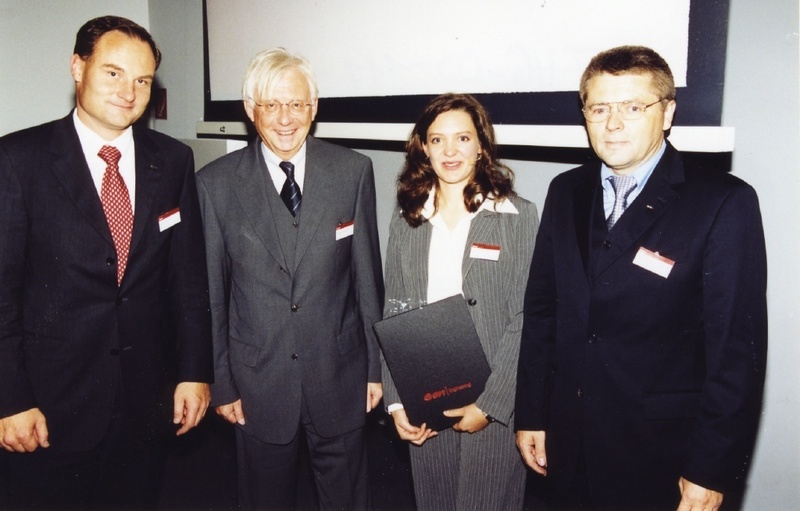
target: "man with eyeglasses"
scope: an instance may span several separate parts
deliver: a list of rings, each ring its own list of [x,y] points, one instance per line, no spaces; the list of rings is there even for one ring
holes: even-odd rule
[[[687,161],[665,138],[676,112],[675,87],[669,65],[650,48],[623,46],[595,55],[582,76],[580,92],[589,140],[599,160],[555,177],[548,192],[527,287],[516,402],[517,443],[527,465],[544,476],[552,509],[714,510],[741,497],[758,424],[765,371],[767,335],[765,246],[757,196],[750,186],[720,169],[704,169]]]
[[[236,429],[239,504],[245,509],[294,509],[300,441],[307,442],[321,509],[366,509],[368,501],[364,431],[366,414],[382,399],[379,351],[372,324],[382,317],[383,283],[376,220],[373,168],[368,157],[308,136],[318,108],[317,85],[309,62],[280,48],[258,53],[251,61],[243,83],[243,105],[259,136],[249,146],[212,162],[198,173],[198,186],[206,237],[215,363],[215,383],[212,387],[212,407]]]

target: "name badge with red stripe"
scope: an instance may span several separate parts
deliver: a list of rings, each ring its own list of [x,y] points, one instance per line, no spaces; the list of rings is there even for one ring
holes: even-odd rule
[[[343,223],[338,224],[336,228],[335,234],[335,238],[337,241],[350,236],[354,235],[354,222],[353,220]]]
[[[181,222],[180,212],[179,208],[176,208],[163,214],[158,217],[159,229],[161,233],[177,224]]]
[[[500,253],[501,247],[497,245],[478,243],[472,243],[470,250],[470,258],[494,261],[498,261]]]

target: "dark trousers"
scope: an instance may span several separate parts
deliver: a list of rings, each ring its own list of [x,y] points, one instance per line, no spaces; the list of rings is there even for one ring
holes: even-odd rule
[[[131,431],[130,422],[118,414],[113,420],[106,435],[97,446],[88,451],[74,452],[60,452],[54,446],[29,453],[6,453],[9,482],[9,505],[11,509],[92,509],[139,510],[155,509],[157,503],[164,458],[163,445],[150,439],[145,440]]]
[[[298,485],[298,468],[303,436],[306,440],[317,492],[320,510],[365,510],[368,506],[367,458],[364,429],[360,428],[333,438],[324,438],[317,434],[304,407],[303,415],[295,438],[288,444],[273,444],[262,442],[245,433],[241,428],[236,428],[238,493],[241,508],[247,510],[288,510],[294,508],[296,498],[295,491]],[[300,427],[304,430],[305,435],[300,434]]]

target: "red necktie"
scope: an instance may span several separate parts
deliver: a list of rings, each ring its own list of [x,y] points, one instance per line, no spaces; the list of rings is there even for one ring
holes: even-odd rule
[[[98,154],[107,164],[101,187],[101,201],[117,252],[117,275],[118,285],[120,284],[127,265],[133,226],[133,215],[129,193],[120,173],[118,163],[121,157],[120,151],[112,146],[103,146]]]

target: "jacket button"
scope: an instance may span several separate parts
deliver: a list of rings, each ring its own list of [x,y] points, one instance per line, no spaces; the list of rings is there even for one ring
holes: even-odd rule
[[[589,344],[592,344],[598,340],[598,339],[597,335],[593,334],[589,336],[588,341]]]
[[[611,248],[612,245],[610,241],[609,240],[605,240],[603,243],[603,247],[607,249]]]
[[[577,396],[580,398],[582,398],[583,394],[582,390],[580,387],[577,391]]]
[[[108,257],[105,262],[106,262],[107,265],[114,265],[116,262],[115,258],[111,257]]]
[[[291,355],[292,360],[298,360],[299,356],[297,353],[295,353]]]
[[[295,304],[292,304],[290,308],[292,312],[297,312],[299,309],[300,308],[299,305]]]
[[[467,303],[471,306],[475,306],[477,304],[477,300],[473,298],[470,298]]]

